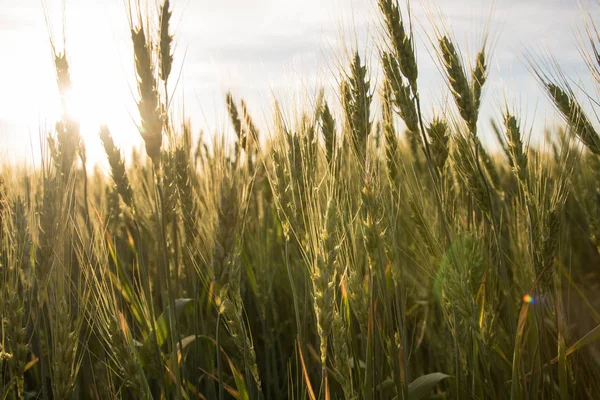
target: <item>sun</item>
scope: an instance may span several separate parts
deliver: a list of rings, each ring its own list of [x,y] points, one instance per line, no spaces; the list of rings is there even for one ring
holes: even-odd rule
[[[101,83],[91,81],[87,79],[74,83],[65,97],[64,109],[60,111],[71,119],[78,122],[80,126],[80,136],[85,147],[88,160],[92,163],[96,163],[105,159],[104,149],[99,137],[100,127],[106,125],[112,130],[115,141],[119,144],[124,132],[131,130],[124,128],[132,124],[130,115],[125,111],[121,100],[124,96],[116,96],[111,88],[103,87]],[[118,131],[121,135],[115,135]]]
[[[93,94],[86,90],[80,89],[76,86],[69,90],[66,96],[65,107],[65,112],[68,117],[79,122],[83,126],[98,126],[105,123],[108,117],[107,108],[103,99],[95,98]],[[81,135],[85,136],[84,131]]]
[[[86,89],[84,85],[73,85],[66,94],[63,112],[66,117],[79,123],[80,132],[79,133],[86,151],[86,156],[96,161],[102,156],[102,148],[99,142],[98,134],[100,126],[108,123],[110,115],[105,104],[105,100]]]

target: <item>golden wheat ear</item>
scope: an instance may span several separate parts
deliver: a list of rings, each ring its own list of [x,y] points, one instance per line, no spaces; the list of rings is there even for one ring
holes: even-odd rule
[[[131,34],[134,51],[135,66],[139,96],[138,103],[138,108],[141,120],[140,133],[145,143],[146,151],[155,164],[159,164],[161,154],[163,126],[163,120],[157,87],[154,66],[152,62],[152,55],[151,51],[152,47],[151,41],[146,37],[146,33],[142,24],[139,27],[131,29]]]
[[[123,159],[120,150],[116,147],[111,134],[107,126],[103,125],[100,129],[99,135],[105,150],[109,163],[113,180],[117,191],[127,206],[133,208],[133,192],[131,188]]]
[[[165,0],[160,9],[160,13],[159,17],[160,21],[159,38],[160,36],[158,52],[160,68],[159,73],[160,78],[166,84],[170,76],[173,62],[172,47],[173,36],[169,34],[170,21],[172,14],[170,10],[170,0]]]
[[[546,90],[554,104],[568,124],[572,127],[574,132],[577,136],[587,147],[591,151],[595,154],[600,155],[600,137],[590,122],[588,117],[574,95],[569,89],[565,90],[559,86],[553,83],[545,83]]]

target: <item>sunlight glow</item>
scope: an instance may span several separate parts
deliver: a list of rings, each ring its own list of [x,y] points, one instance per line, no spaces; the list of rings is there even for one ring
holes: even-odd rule
[[[124,81],[118,72],[110,71],[104,66],[86,62],[82,62],[77,58],[73,57],[70,65],[71,73],[71,88],[65,99],[64,109],[57,91],[48,96],[46,103],[53,111],[50,117],[50,121],[58,121],[64,117],[63,113],[80,124],[80,136],[85,146],[88,161],[93,164],[104,161],[106,157],[102,144],[99,138],[99,130],[102,125],[107,125],[113,134],[113,138],[119,148],[130,148],[136,145],[139,138],[133,121],[135,117],[135,100],[124,84],[125,90],[119,86]]]
[[[106,105],[109,99],[103,99],[88,92],[89,91],[79,90],[75,87],[70,92],[67,96],[66,105],[66,111],[68,116],[73,119],[79,121],[82,126],[99,126],[102,124],[106,123],[109,116],[109,111]],[[89,132],[82,132],[82,135],[89,135]]]
[[[96,163],[104,158],[103,149],[98,134],[100,125],[113,123],[117,115],[111,109],[110,105],[111,99],[106,96],[103,91],[94,90],[86,85],[78,85],[75,83],[66,97],[65,106],[65,110],[59,110],[56,116],[57,121],[61,119],[63,111],[65,112],[67,117],[80,123],[80,136],[86,148],[86,153],[89,160]]]

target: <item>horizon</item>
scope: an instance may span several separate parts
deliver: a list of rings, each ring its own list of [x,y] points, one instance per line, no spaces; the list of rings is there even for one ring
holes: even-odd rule
[[[273,99],[293,99],[282,106],[286,114],[314,98],[319,88],[324,87],[330,101],[337,103],[337,79],[347,64],[344,49],[357,49],[366,58],[373,87],[380,77],[375,61],[380,40],[380,23],[374,0],[286,1],[258,0],[251,5],[237,0],[226,0],[217,4],[173,1],[174,67],[169,90],[173,95],[172,115],[190,118],[194,133],[232,132],[226,112],[225,94],[229,89],[237,100],[244,99],[258,125],[264,132],[270,120]],[[39,164],[38,133],[45,135],[60,117],[60,104],[51,54],[50,34],[61,52],[63,27],[73,86],[73,109],[81,124],[81,130],[91,162],[103,163],[104,153],[97,134],[100,124],[108,124],[124,154],[142,143],[134,122],[139,119],[135,104],[135,77],[126,8],[121,0],[65,1],[64,22],[61,1],[47,1],[48,27],[45,23],[43,5],[36,0],[24,0],[17,6],[5,6],[0,16],[0,51],[13,55],[14,62],[0,65],[0,80],[7,93],[0,101],[0,142],[5,157],[12,163]],[[531,129],[533,142],[539,141],[545,129],[563,123],[530,72],[524,54],[528,52],[546,61],[550,52],[569,78],[585,83],[587,70],[577,48],[576,23],[582,19],[577,3],[567,0],[506,2],[453,0],[442,3],[415,2],[413,13],[423,106],[427,118],[431,117],[433,108],[440,111],[448,102],[448,90],[440,91],[444,79],[430,53],[434,51],[426,36],[431,27],[423,9],[438,7],[462,48],[476,47],[487,27],[494,45],[480,123],[484,143],[493,148],[496,140],[489,134],[490,118],[499,118],[505,99],[521,113],[524,130]]]

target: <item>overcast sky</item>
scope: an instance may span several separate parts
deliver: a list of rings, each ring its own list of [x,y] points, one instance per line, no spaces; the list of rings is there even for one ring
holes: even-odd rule
[[[174,112],[190,116],[194,129],[209,132],[228,127],[224,105],[224,94],[230,88],[236,98],[245,98],[259,124],[264,126],[269,118],[273,95],[281,100],[292,99],[298,105],[319,86],[335,88],[340,66],[346,64],[345,49],[356,48],[368,59],[376,59],[380,30],[375,0],[172,0],[176,64],[170,90],[175,90]],[[553,110],[529,72],[523,55],[526,50],[541,54],[549,48],[568,75],[576,79],[585,79],[586,71],[577,46],[576,31],[582,20],[577,0],[413,0],[421,95],[428,115],[444,105],[447,92],[440,90],[442,78],[431,56],[430,26],[420,3],[438,6],[463,49],[474,52],[484,30],[489,27],[495,44],[490,66],[490,77],[485,95],[481,130],[485,132],[490,117],[497,117],[505,97],[527,117],[526,126],[534,126],[537,131],[557,121]],[[82,123],[82,131],[93,158],[102,155],[96,133],[98,124],[107,123],[123,149],[140,143],[134,123],[137,117],[132,93],[136,93],[125,0],[66,0],[66,47],[70,62],[77,111]],[[38,132],[52,125],[59,112],[59,104],[48,36],[41,0],[0,0],[0,153],[14,159],[38,157]],[[61,0],[47,0],[51,29],[56,41],[62,44]],[[330,100],[334,101],[335,90],[330,90]],[[374,68],[373,83],[378,74]]]

